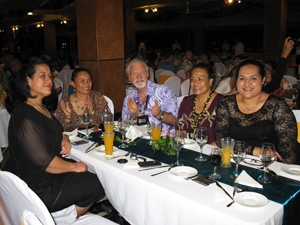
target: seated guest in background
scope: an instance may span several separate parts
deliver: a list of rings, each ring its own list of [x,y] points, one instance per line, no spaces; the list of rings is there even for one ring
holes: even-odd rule
[[[202,63],[194,66],[191,72],[190,84],[194,94],[189,96],[186,96],[181,103],[178,114],[178,123],[176,126],[176,132],[181,132],[185,135],[188,133],[193,133],[195,128],[202,127],[208,127],[209,137],[208,143],[215,144],[214,131],[214,126],[217,106],[222,96],[216,93],[211,87],[213,82],[214,74],[212,69],[210,65]]]
[[[277,157],[284,163],[299,163],[299,151],[297,148],[297,125],[293,113],[285,102],[276,97],[262,91],[262,87],[265,80],[265,70],[260,62],[252,60],[246,60],[240,64],[237,70],[237,88],[239,93],[232,95],[223,97],[220,101],[218,106],[215,127],[215,136],[216,144],[221,148],[221,139],[224,137],[229,137],[246,142],[245,148],[246,154],[251,154],[255,156],[259,156],[262,144],[266,142],[274,143]]]
[[[61,123],[65,131],[69,131],[78,128],[84,128],[85,126],[80,122],[81,115],[87,110],[91,113],[92,117],[91,125],[95,125],[99,124],[99,116],[105,109],[109,110],[108,108],[108,104],[100,92],[91,90],[92,88],[92,78],[90,72],[86,69],[82,68],[78,68],[73,71],[71,81],[72,85],[75,89],[75,93],[62,99],[59,104],[56,112],[57,118]]]
[[[228,71],[222,78],[220,82],[217,86],[215,90],[218,93],[224,95],[230,95],[235,93],[236,91],[236,74],[239,63],[236,63],[230,67]]]
[[[174,73],[176,72],[175,69],[174,61],[175,57],[174,59],[174,54],[171,50],[167,50],[163,52],[165,53],[164,54],[166,58],[165,61],[159,64],[158,69],[170,70],[171,71]]]
[[[293,98],[293,94],[292,87],[290,83],[286,78],[282,78],[280,85],[280,86],[273,94],[278,97],[281,96],[288,99],[292,99]]]
[[[287,58],[294,46],[294,41],[289,37],[287,38],[286,38],[281,56],[277,65],[275,61],[273,60],[269,60],[265,61],[266,78],[265,83],[262,89],[262,91],[266,92],[267,93],[272,93],[277,89],[278,89],[286,69]]]
[[[194,56],[193,57],[193,52],[190,50],[186,50],[184,54],[184,59],[179,69],[177,70],[179,70],[183,69],[185,72],[187,78],[189,78],[191,73],[190,72],[192,68],[195,64],[195,62],[193,58]]]
[[[132,83],[136,88],[130,94],[126,96],[123,104],[122,115],[122,119],[125,120],[128,113],[136,114],[139,116],[148,116],[151,124],[153,122],[162,124],[162,132],[166,133],[169,129],[171,133],[175,134],[174,126],[176,122],[176,118],[178,111],[177,103],[177,99],[173,91],[165,85],[161,85],[155,84],[148,80],[149,75],[148,68],[144,61],[137,58],[131,61],[128,66],[127,70],[129,73],[129,78]]]
[[[203,63],[208,64],[210,63],[208,59],[209,55],[208,57],[208,53],[204,52],[200,55],[200,58],[199,63]]]
[[[22,66],[17,76],[12,80],[6,101],[6,107],[11,116],[8,133],[10,150],[10,156],[8,161],[5,165],[4,169],[13,173],[25,181],[28,185],[42,200],[50,212],[55,212],[68,207],[74,204],[77,211],[77,218],[85,213],[92,204],[105,196],[104,190],[97,176],[87,171],[87,167],[85,163],[81,162],[75,162],[62,158],[70,154],[71,146],[70,139],[62,134],[63,129],[58,120],[50,112],[53,108],[49,103],[54,93],[52,81],[52,76],[49,66],[42,60],[38,58],[32,58],[27,65]]]

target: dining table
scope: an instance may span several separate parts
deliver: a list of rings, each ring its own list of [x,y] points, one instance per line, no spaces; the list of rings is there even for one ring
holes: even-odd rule
[[[299,208],[300,176],[293,175],[284,173],[281,168],[284,164],[276,161],[268,167],[281,176],[270,177],[272,182],[268,184],[262,184],[262,188],[248,187],[249,194],[256,193],[267,198],[267,202],[258,206],[246,205],[236,202],[229,207],[226,206],[232,201],[214,181],[206,186],[191,179],[187,179],[177,174],[173,175],[169,169],[171,164],[176,161],[176,157],[167,155],[160,151],[153,151],[152,147],[146,144],[150,138],[145,135],[136,139],[136,145],[123,149],[116,148],[113,159],[107,160],[103,151],[92,150],[86,153],[86,149],[95,142],[102,145],[101,133],[92,133],[88,144],[72,147],[70,156],[75,160],[85,162],[90,172],[96,173],[104,188],[107,197],[114,207],[129,223],[134,225],[167,224],[212,224],[229,225],[236,224],[243,225],[300,224]],[[210,163],[209,156],[211,150],[214,146],[208,144],[204,146],[203,154],[209,159],[204,162],[195,161],[195,157],[199,156],[200,146],[193,140],[187,139],[180,153],[179,160],[187,168],[195,168],[198,174],[205,177],[213,172],[213,167]],[[231,168],[223,168],[218,165],[217,172],[222,175],[218,182],[232,197],[234,180],[230,176],[236,170],[233,162]],[[141,171],[136,159],[131,159],[130,155],[124,156],[127,152],[144,157],[149,161],[154,160],[162,162],[163,167]],[[245,171],[255,180],[263,174],[262,165],[248,164],[241,162],[239,171]],[[124,164],[118,163],[118,159],[125,158],[128,162]],[[78,136],[70,137],[71,142],[82,139]],[[150,175],[163,171],[165,172],[155,176]],[[113,145],[117,147],[121,144],[115,141]],[[247,186],[239,185],[240,190]],[[117,131],[115,135],[121,135]]]

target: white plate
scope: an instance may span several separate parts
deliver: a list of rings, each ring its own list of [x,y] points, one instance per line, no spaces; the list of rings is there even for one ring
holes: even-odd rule
[[[197,143],[196,142],[196,141],[192,139],[185,139],[185,145],[189,145]]]
[[[186,166],[177,166],[179,167],[175,167],[170,170],[170,172],[171,174],[183,177],[187,177],[196,175],[199,172],[194,168]]]
[[[234,199],[238,204],[249,207],[261,207],[267,205],[269,201],[268,200],[265,196],[258,193],[252,192],[243,192],[241,193],[237,193],[234,197]]]
[[[285,172],[286,173],[294,175],[300,176],[300,166],[296,165],[283,165],[281,168],[281,170]]]
[[[245,158],[243,161],[244,163],[255,166],[263,166],[263,164],[259,159]]]
[[[103,152],[104,154],[105,150],[105,146],[103,145],[99,146],[94,149],[99,152]],[[113,148],[113,152],[117,151],[118,149],[118,148],[114,146]]]

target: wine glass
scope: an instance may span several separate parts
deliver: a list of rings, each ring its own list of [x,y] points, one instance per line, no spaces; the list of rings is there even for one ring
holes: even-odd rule
[[[205,161],[208,159],[204,157],[203,156],[202,154],[204,145],[208,142],[208,132],[207,128],[203,127],[199,127],[196,131],[195,138],[197,142],[200,147],[200,156],[195,158],[196,161],[201,161],[199,162]]]
[[[175,163],[172,164],[172,166],[181,166],[184,164],[179,162],[179,153],[181,150],[184,144],[184,138],[182,133],[181,135],[177,136],[171,137],[171,145],[172,147],[176,152],[177,159]]]
[[[150,122],[147,122],[147,132],[150,137],[150,141],[146,143],[148,145],[152,145],[153,141],[152,140],[152,131]]]
[[[124,140],[125,134],[128,128],[128,124],[125,122],[119,122],[118,127],[119,125],[119,131],[122,135],[122,144],[118,147],[121,148],[126,148],[130,147],[128,145],[124,143]]]
[[[221,149],[219,148],[213,148],[211,149],[210,162],[212,166],[213,164],[214,168],[214,172],[208,176],[210,177],[208,178],[216,179],[220,179],[221,177],[221,175],[219,174],[217,174],[217,166],[221,161]]]
[[[270,143],[263,143],[260,152],[259,156],[264,166],[264,175],[259,177],[258,181],[266,184],[269,183],[271,183],[271,180],[266,176],[267,168],[268,166],[274,162],[276,154],[275,152],[275,148],[274,144]]]
[[[88,127],[91,122],[91,113],[90,115],[89,111],[86,110],[81,117],[81,122],[84,126],[85,124],[86,130],[86,136],[85,134],[84,138],[88,139],[92,137],[88,134]]]
[[[238,167],[240,163],[241,162],[242,162],[246,155],[245,150],[245,143],[242,141],[235,141],[234,149],[233,149],[232,153],[232,157],[233,159],[236,163],[236,168],[235,173],[229,176],[234,179],[238,177],[239,173],[238,172]]]
[[[110,113],[108,109],[104,109],[104,110],[102,114],[102,122],[104,123],[106,121],[110,121]]]

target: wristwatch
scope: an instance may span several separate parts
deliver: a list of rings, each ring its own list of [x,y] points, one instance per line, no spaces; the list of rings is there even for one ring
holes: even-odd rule
[[[159,119],[161,121],[164,117],[164,111],[162,111],[162,113]]]

